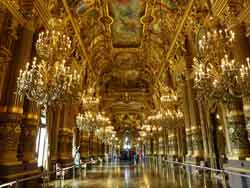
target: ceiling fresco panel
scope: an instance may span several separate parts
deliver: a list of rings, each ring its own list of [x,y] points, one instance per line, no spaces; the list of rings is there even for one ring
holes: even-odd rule
[[[143,8],[141,0],[112,0],[110,5],[111,9],[111,13],[114,19],[114,21],[111,27],[112,27],[113,44],[115,48],[116,47],[119,46],[119,47],[126,46],[139,46],[140,44],[140,39],[142,31],[142,25],[140,22],[141,13]]]

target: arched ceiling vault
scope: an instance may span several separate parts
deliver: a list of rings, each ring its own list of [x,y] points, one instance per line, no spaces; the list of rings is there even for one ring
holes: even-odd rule
[[[84,64],[84,71],[85,77],[84,88],[95,87],[97,93],[101,98],[100,110],[111,112],[112,119],[119,130],[127,130],[121,127],[126,118],[133,118],[149,113],[157,108],[161,91],[161,88],[168,87],[176,89],[178,84],[177,80],[182,76],[181,72],[185,66],[185,62],[180,57],[185,53],[185,30],[192,28],[192,15],[185,25],[174,43],[174,47],[169,57],[166,56],[170,49],[171,44],[175,38],[178,28],[184,17],[187,6],[191,0],[101,0],[50,0],[49,7],[51,14],[64,18],[67,22],[71,22],[71,31],[74,39],[75,45]],[[193,11],[207,6],[204,0],[194,2]],[[120,119],[121,123],[117,123],[120,116],[125,117]],[[133,127],[133,122],[131,121],[128,127]],[[165,69],[161,73],[161,67]]]
[[[95,76],[91,78],[98,92],[102,99],[100,109],[113,113],[113,119],[116,119],[117,114],[136,113],[134,114],[147,113],[156,108],[154,95],[156,91],[155,86],[155,77],[159,74],[160,66],[164,63],[166,54],[179,21],[182,17],[186,2],[176,3],[167,0],[163,1],[157,0],[148,1],[138,0],[99,0],[95,1],[87,0],[75,1],[69,5],[80,30],[81,39],[85,47],[92,65]],[[171,88],[173,85],[170,71],[165,71],[163,78],[163,85],[168,84]]]

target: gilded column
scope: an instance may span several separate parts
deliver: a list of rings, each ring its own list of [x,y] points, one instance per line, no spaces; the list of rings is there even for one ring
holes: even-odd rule
[[[50,155],[49,157],[48,166],[51,171],[56,169],[56,164],[58,159],[58,143],[60,138],[59,136],[59,132],[62,126],[63,122],[63,116],[62,118],[63,113],[62,106],[60,105],[54,105],[56,106],[52,106],[48,107],[46,114],[47,118],[46,118],[48,122],[46,122],[48,127],[48,143]]]
[[[191,125],[190,121],[189,104],[187,91],[186,80],[183,86],[183,90],[181,91],[183,91],[182,95],[183,101],[184,117],[185,129],[186,140],[187,148],[187,152],[186,157],[189,161],[189,159],[192,155],[193,154],[192,139]]]
[[[67,166],[72,164],[73,160],[72,156],[73,138],[73,129],[75,125],[75,121],[76,109],[70,104],[65,104],[63,108],[64,116],[61,116],[61,126],[59,130],[58,152],[58,162],[60,162],[62,166]]]
[[[96,136],[95,135],[94,133],[93,135],[93,157],[96,157],[98,152],[98,141]]]
[[[26,165],[28,164],[34,167],[28,169],[32,169],[37,168],[37,163],[35,154],[37,131],[38,133],[38,128],[40,120],[39,121],[40,116],[39,107],[33,102],[26,100],[25,99],[24,105],[24,109],[23,118],[21,124],[21,131],[20,142],[19,146],[21,159]]]
[[[93,157],[94,153],[94,149],[93,151],[94,147],[93,149],[94,143],[94,135],[93,131],[91,131],[89,137],[89,156],[92,157]]]
[[[186,47],[187,47],[186,64],[186,78],[187,90],[189,113],[191,129],[188,130],[191,132],[192,142],[192,146],[193,152],[192,159],[198,162],[198,161],[204,157],[203,144],[201,127],[199,113],[198,104],[196,100],[196,94],[194,88],[193,89],[194,81],[190,76],[192,73],[192,68],[194,53],[194,45],[191,34],[187,37],[187,41]]]
[[[164,132],[163,140],[164,144],[164,157],[167,158],[167,151],[168,143],[167,140],[168,142],[167,138],[168,140],[167,136],[168,137],[167,133],[167,129],[165,126],[163,130]]]
[[[239,62],[243,62],[247,61],[244,59],[247,57],[249,57],[249,53],[250,49],[249,43],[245,42],[247,41],[246,32],[246,27],[242,25],[239,25],[234,28],[234,32],[236,33],[236,42],[234,50],[234,54]],[[246,127],[248,134],[248,139],[250,142],[250,96],[248,95],[249,91],[245,92],[247,93],[243,92],[243,108],[245,120]]]
[[[87,159],[89,156],[89,133],[86,131],[82,130],[81,133],[80,149],[81,157],[82,160],[87,160]]]
[[[25,29],[21,30],[20,35],[18,42],[17,41],[17,35],[18,23],[12,16],[9,12],[1,8],[0,13],[0,17],[5,19],[0,19],[1,24],[3,24],[0,29],[0,88],[0,145],[1,143],[0,152],[0,179],[8,181],[17,178],[23,170],[21,163],[17,158],[18,152],[18,148],[21,131],[22,111],[23,113],[22,104],[15,94],[16,88],[16,81],[19,70],[23,63],[23,61],[27,60],[27,56],[29,56],[30,52],[29,44],[32,43],[32,38],[33,32]],[[27,42],[27,46],[24,46],[24,41]]]
[[[248,135],[248,140],[250,143],[250,97],[243,97],[243,106],[245,121],[247,131]]]
[[[242,99],[235,99],[233,98],[229,105],[227,110],[228,126],[230,142],[231,142],[232,152],[233,158],[237,158],[241,159],[242,158],[249,157],[250,153],[249,140],[247,139],[250,132],[249,125],[250,124],[249,97],[250,96],[244,96],[242,102]],[[245,58],[249,56],[249,52],[250,48],[248,43],[245,41],[247,40],[246,35],[246,29],[244,25],[240,24],[232,28],[235,33],[235,44],[233,48],[233,53],[237,61],[241,62],[245,62]],[[242,108],[243,105],[243,110]]]
[[[198,104],[200,119],[202,135],[202,139],[204,148],[204,159],[208,161],[209,159],[209,148],[208,144],[209,140],[208,133],[209,130],[207,124],[208,126],[208,119],[206,117],[206,112],[204,102],[200,101],[199,100]],[[206,106],[208,106],[207,104]]]
[[[170,158],[171,160],[175,160],[177,156],[178,152],[177,134],[176,128],[170,128],[168,137],[169,145],[169,152]]]
[[[231,98],[233,99],[227,104],[226,112],[227,122],[227,126],[229,137],[231,149],[231,156],[228,158],[237,159],[235,160],[244,159],[249,156],[250,152],[249,142],[248,140],[247,131],[245,125],[243,110],[242,99],[235,98]]]
[[[157,134],[158,133],[154,133],[153,140],[153,154],[154,156],[158,156],[159,148],[159,138]]]
[[[198,115],[199,114],[197,106],[197,102],[195,101],[195,97],[193,87],[192,80],[188,80],[187,83],[188,94],[189,106],[190,117],[191,129],[189,129],[189,135],[191,132],[192,145],[193,153],[192,158],[195,159],[203,158],[203,143],[201,130],[200,121]]]
[[[177,134],[177,139],[178,151],[178,155],[177,155],[179,160],[183,161],[185,155],[186,145],[185,136],[184,131],[185,133],[185,128],[183,124],[184,121],[182,120],[178,120],[177,125],[179,126],[176,128]]]

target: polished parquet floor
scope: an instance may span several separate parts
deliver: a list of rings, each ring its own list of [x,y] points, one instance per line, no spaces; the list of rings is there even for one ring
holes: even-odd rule
[[[222,184],[220,180],[216,178],[213,178],[198,171],[196,176],[190,176],[186,169],[178,167],[162,167],[162,164],[157,165],[136,165],[128,163],[116,163],[114,164],[108,164],[94,167],[88,170],[82,170],[81,175],[74,179],[53,182],[50,186],[52,188],[163,188],[167,187],[172,188],[221,188],[228,186]],[[156,167],[161,165],[161,168]]]

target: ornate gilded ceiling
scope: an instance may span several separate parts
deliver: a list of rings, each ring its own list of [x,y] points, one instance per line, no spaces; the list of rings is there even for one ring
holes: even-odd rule
[[[171,71],[166,59],[166,55],[175,36],[177,29],[183,18],[188,2],[184,0],[180,1],[168,0],[153,0],[149,1],[139,0],[85,0],[71,1],[67,0],[59,1],[54,0],[50,2],[50,12],[56,16],[63,17],[65,21],[71,23],[71,31],[76,41],[75,47],[79,48],[79,52],[84,61],[85,71],[85,75],[84,88],[93,87],[97,90],[95,95],[101,96],[101,100],[99,110],[109,112],[112,121],[117,130],[124,131],[133,128],[138,129],[142,124],[142,118],[134,118],[145,114],[149,114],[159,108],[160,90],[167,86],[174,87],[175,79],[172,78],[175,71]],[[180,36],[174,49],[175,53],[183,53],[184,43]],[[165,67],[164,72],[160,72],[163,66]],[[184,68],[180,67],[181,71]]]
[[[40,25],[39,30],[48,27],[48,20],[52,17],[62,18],[66,32],[70,35],[73,42],[74,50],[74,60],[82,70],[84,79],[83,88],[87,90],[87,88],[94,87],[96,92],[95,95],[100,96],[101,100],[99,110],[109,112],[115,126],[120,127],[137,127],[138,123],[134,121],[142,114],[149,114],[159,108],[160,97],[166,87],[181,90],[186,68],[191,67],[191,63],[187,61],[190,55],[196,52],[197,35],[201,25],[209,26],[210,18],[212,14],[216,17],[224,18],[227,11],[232,7],[236,7],[241,3],[229,4],[229,9],[226,6],[228,1],[222,0],[213,1],[203,0],[196,1],[194,0],[51,0],[47,1],[39,0],[34,1],[35,15],[41,18],[37,25]],[[14,14],[18,19],[21,24],[26,24],[27,20],[18,14]],[[242,21],[247,17],[247,13],[241,14],[238,19]],[[243,5],[247,2],[240,1]],[[25,0],[26,3],[30,0]],[[131,118],[135,120],[130,121]]]

